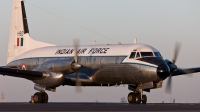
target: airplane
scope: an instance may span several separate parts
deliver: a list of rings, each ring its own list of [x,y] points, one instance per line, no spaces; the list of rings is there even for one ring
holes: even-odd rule
[[[144,91],[149,92],[153,89],[161,88],[164,80],[168,77],[167,87],[166,91],[170,92],[171,88],[171,78],[174,76],[184,75],[192,73],[200,72],[200,67],[189,68],[181,69],[176,66],[175,63],[177,59],[180,48],[180,44],[176,44],[174,55],[172,61],[163,58],[158,50],[151,46],[146,44],[137,43],[131,44],[121,44],[91,45],[79,45],[79,39],[74,39],[74,45],[64,46],[58,46],[51,44],[34,40],[30,37],[24,2],[23,0],[13,0],[9,40],[7,58],[7,65],[0,67],[0,74],[4,76],[9,76],[27,79],[35,83],[34,89],[38,91],[34,95],[34,103],[48,103],[48,94],[44,91],[49,91],[56,92],[56,88],[60,86],[74,86],[77,88],[77,92],[81,92],[80,86],[94,86],[98,87],[105,86],[118,86],[122,84],[128,84],[128,89],[132,91],[128,94],[127,99],[130,104],[147,104],[147,96],[143,93]]]

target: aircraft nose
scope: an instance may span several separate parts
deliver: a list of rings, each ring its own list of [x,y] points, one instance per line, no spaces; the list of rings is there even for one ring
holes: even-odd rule
[[[158,66],[157,69],[157,74],[160,78],[165,79],[170,75],[170,72],[169,67],[164,64],[162,64]]]

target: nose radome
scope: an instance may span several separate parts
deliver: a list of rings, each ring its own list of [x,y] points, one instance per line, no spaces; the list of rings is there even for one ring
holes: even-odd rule
[[[160,78],[165,79],[170,75],[170,71],[168,67],[164,65],[159,65],[157,69],[157,74]]]

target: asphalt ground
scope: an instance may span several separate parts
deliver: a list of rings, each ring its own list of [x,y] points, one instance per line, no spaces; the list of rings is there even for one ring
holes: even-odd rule
[[[157,104],[141,104],[137,104],[119,103],[57,103],[39,104],[21,103],[0,103],[0,111],[41,111],[45,112],[50,111],[57,111],[55,112],[62,111],[105,111],[103,112],[107,111],[111,112],[112,110],[113,112],[120,111],[122,112],[127,111],[135,111],[140,112],[149,111],[156,112],[154,111],[171,112],[175,112],[179,111],[184,112],[200,112],[200,104],[198,103],[190,104],[192,103],[182,104],[176,104],[178,103],[172,104],[161,104],[163,103]]]

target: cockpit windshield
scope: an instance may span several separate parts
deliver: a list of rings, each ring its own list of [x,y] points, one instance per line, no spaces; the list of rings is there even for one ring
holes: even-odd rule
[[[157,57],[161,57],[161,54],[158,52],[154,52],[154,55]]]
[[[153,53],[154,52],[140,52],[142,57],[145,57],[149,56],[147,57],[152,56],[150,57],[154,56]]]
[[[132,52],[129,58],[135,58],[135,56],[136,52]]]
[[[130,56],[128,57],[130,58],[134,58],[147,57],[162,57],[160,53],[158,52],[132,52]]]

